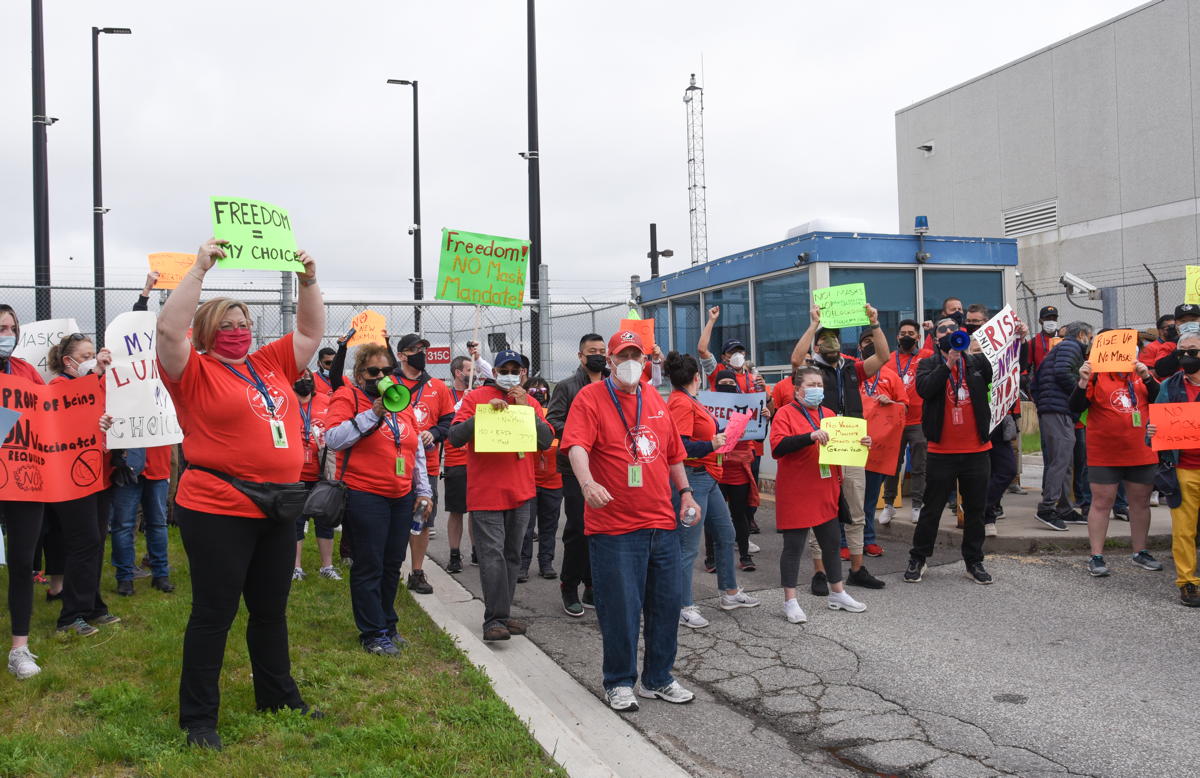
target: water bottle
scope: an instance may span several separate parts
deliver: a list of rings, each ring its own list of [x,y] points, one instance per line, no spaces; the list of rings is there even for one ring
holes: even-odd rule
[[[420,508],[415,508],[410,528],[410,534],[414,536],[420,535],[423,531],[424,525]]]
[[[683,527],[691,527],[695,525],[699,518],[699,512],[694,508],[689,508],[685,513],[682,520]]]

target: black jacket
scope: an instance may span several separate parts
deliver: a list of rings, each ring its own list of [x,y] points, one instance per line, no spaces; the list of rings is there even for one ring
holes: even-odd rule
[[[1068,415],[1073,415],[1069,406],[1070,397],[1078,381],[1079,368],[1086,359],[1083,346],[1077,339],[1065,339],[1050,351],[1037,371],[1033,388],[1033,397],[1039,414],[1054,413]]]
[[[581,365],[571,377],[557,383],[555,387],[546,410],[546,420],[553,429],[555,438],[562,439],[570,407],[575,397],[581,389],[591,383],[591,377],[585,368]],[[558,472],[573,475],[567,452],[561,449],[557,457]]]
[[[950,380],[950,371],[942,355],[938,353],[922,360],[919,364],[916,378],[918,394],[923,398],[922,429],[928,442],[940,442],[945,417],[947,386]],[[993,374],[991,364],[982,354],[964,354],[962,358],[966,373],[966,383],[970,396],[980,444],[988,442],[991,414],[988,393]]]

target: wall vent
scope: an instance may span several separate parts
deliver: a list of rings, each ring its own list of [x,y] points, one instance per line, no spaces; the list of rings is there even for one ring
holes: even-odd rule
[[[1003,223],[1004,237],[1013,238],[1058,228],[1057,217],[1057,198],[1007,210],[1003,214]]]

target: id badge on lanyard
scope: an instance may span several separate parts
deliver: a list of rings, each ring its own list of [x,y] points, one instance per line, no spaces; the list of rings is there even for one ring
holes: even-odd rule
[[[643,486],[643,478],[642,465],[640,464],[629,464],[627,474],[627,486],[635,488],[639,488]]]
[[[285,426],[282,420],[272,417],[269,422],[273,440],[274,447],[278,449],[284,449],[288,448],[288,443]]]

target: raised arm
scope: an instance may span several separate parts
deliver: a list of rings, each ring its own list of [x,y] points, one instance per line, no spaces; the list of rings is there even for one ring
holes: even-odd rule
[[[304,264],[306,271],[298,275],[299,286],[298,301],[293,342],[295,360],[298,368],[302,370],[311,361],[319,346],[324,333],[325,321],[325,308],[321,291],[317,284],[315,260],[305,251],[300,251],[298,257]]]
[[[181,376],[186,366],[191,348],[187,333],[199,301],[205,275],[214,265],[217,259],[227,256],[220,246],[225,242],[210,238],[199,249],[195,263],[183,277],[178,286],[170,295],[159,312],[156,329],[156,353],[165,373],[170,379],[175,380]]]
[[[886,336],[878,322],[878,311],[868,304],[866,308],[872,330],[872,340],[875,350],[874,354],[864,362],[864,371],[868,377],[875,375],[887,361],[890,355]]]
[[[720,310],[720,306],[714,306],[708,309],[708,317],[699,337],[697,348],[697,354],[701,359],[712,360],[713,356],[709,349],[710,342],[713,329],[716,322],[719,317]]]
[[[814,304],[810,309],[810,325],[797,342],[792,352],[790,360],[793,369],[803,366],[811,350],[815,333],[820,326],[820,307]]]
[[[148,306],[149,296],[154,285],[160,276],[160,272],[151,270],[148,274],[143,289],[131,310],[136,311],[148,311]]]

